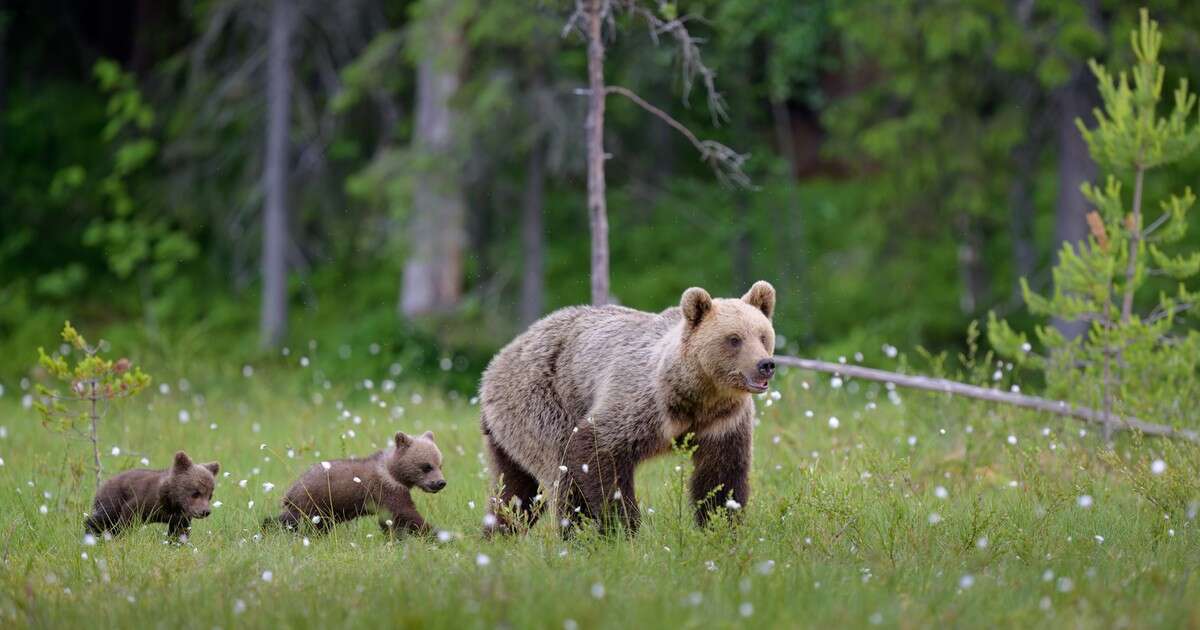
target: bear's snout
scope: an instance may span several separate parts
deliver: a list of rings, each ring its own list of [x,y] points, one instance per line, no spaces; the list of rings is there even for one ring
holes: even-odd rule
[[[775,363],[772,358],[768,358],[759,361],[757,365],[758,374],[765,378],[770,378],[773,376],[775,369]]]
[[[428,483],[424,487],[428,492],[432,493],[436,493],[442,490],[448,483],[443,479],[439,479]]]
[[[205,507],[196,512],[196,517],[201,519],[206,518],[211,515],[211,508]]]

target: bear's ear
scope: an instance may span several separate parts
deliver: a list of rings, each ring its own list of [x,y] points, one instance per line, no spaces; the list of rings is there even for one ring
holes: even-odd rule
[[[754,284],[751,288],[742,298],[743,301],[760,310],[768,319],[772,318],[775,306],[776,296],[775,290],[771,284],[765,281],[760,280]]]
[[[217,462],[210,462],[201,465],[208,470],[212,475],[216,476],[220,469],[220,464]]]
[[[698,287],[693,287],[686,290],[681,297],[680,307],[685,320],[689,325],[693,327],[699,324],[707,313],[712,309],[713,303],[711,296],[706,290]]]
[[[175,472],[186,472],[193,466],[193,462],[184,451],[179,451],[175,454],[173,468]]]
[[[408,435],[401,431],[398,431],[394,437],[394,443],[398,449],[406,449],[412,442],[412,438]]]
[[[434,440],[434,435],[432,431],[426,431],[421,437],[431,442],[435,441]]]

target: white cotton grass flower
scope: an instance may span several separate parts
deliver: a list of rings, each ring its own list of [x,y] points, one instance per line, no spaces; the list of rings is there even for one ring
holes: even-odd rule
[[[842,378],[836,376],[831,379],[830,384],[831,388],[838,389],[842,387],[844,382]]]
[[[739,615],[742,617],[747,618],[753,615],[754,611],[753,605],[749,602],[743,602],[739,607]]]
[[[947,489],[943,486],[935,486],[934,493],[936,498],[944,500],[948,498],[949,494]]]
[[[212,502],[212,504],[211,504],[213,508],[218,508],[222,506],[223,502],[219,500]]]
[[[311,522],[314,524],[319,524],[321,521],[321,516],[317,515],[315,515],[311,517]]]
[[[916,445],[918,440],[916,436],[911,435],[907,438],[907,442],[910,447],[912,447]]]
[[[888,358],[895,358],[898,354],[898,350],[896,347],[889,344],[884,344],[881,349]]]
[[[581,471],[585,474],[589,472],[589,468],[588,464],[585,463],[581,465]]]
[[[237,485],[238,485],[239,488],[246,488],[247,486],[248,480],[244,479],[240,479]]]
[[[941,515],[936,512],[931,512],[928,517],[928,521],[930,525],[935,525],[939,524],[943,520]]]
[[[834,416],[831,416],[828,421],[828,426],[832,429],[836,429],[840,426],[840,422],[838,418]]]
[[[725,503],[725,507],[730,510],[733,511],[739,510],[742,506],[739,502],[732,498],[729,498]]]
[[[1086,494],[1078,497],[1076,502],[1079,507],[1085,509],[1092,507],[1094,501],[1092,496]]]
[[[703,593],[696,591],[694,591],[688,594],[687,600],[688,604],[692,606],[699,606],[703,601]]]
[[[475,560],[476,565],[480,567],[484,567],[490,565],[492,559],[487,555],[483,553],[478,553]]]
[[[252,500],[251,500],[248,502],[247,509],[253,509],[255,502]]]
[[[92,533],[88,533],[84,535],[82,543],[86,546],[95,546],[97,543],[97,539]]]
[[[47,505],[44,504],[39,507],[39,513],[43,515],[45,515],[49,513],[49,509]]]
[[[330,470],[331,468],[331,463],[328,461],[323,461],[319,464],[321,464],[322,468],[326,470]]]
[[[1021,346],[1021,350],[1026,353],[1028,353],[1032,351],[1032,347],[1030,343],[1026,342],[1024,342]]]
[[[705,569],[711,572],[715,572],[718,570],[718,566],[716,565],[715,561],[711,560],[705,560]]]
[[[603,584],[599,582],[595,582],[591,587],[591,596],[596,599],[600,599],[604,598],[605,594],[605,588]]]
[[[1163,474],[1166,470],[1167,466],[1164,460],[1160,459],[1157,459],[1152,462],[1150,469],[1153,475],[1159,475]]]
[[[771,574],[774,570],[776,564],[774,560],[767,560],[762,562],[757,565],[757,570],[760,574],[765,575]]]
[[[987,549],[990,543],[988,537],[984,536],[979,538],[976,542],[976,547],[981,550]]]
[[[438,541],[442,543],[446,543],[452,540],[452,536],[451,532],[444,530],[440,530],[437,534]]]
[[[485,527],[489,528],[493,528],[498,524],[498,520],[496,516],[492,513],[488,513],[483,516],[482,522]]]
[[[354,483],[362,483],[361,477],[355,476],[351,479],[353,479]]]
[[[559,468],[560,472],[564,473],[568,472],[568,467],[564,465],[560,465]]]
[[[267,582],[273,582],[273,572],[270,570],[265,570],[261,575],[262,581]]]
[[[237,599],[234,603],[233,608],[233,613],[236,615],[240,615],[244,613],[247,609],[247,605],[245,601],[241,599]]]
[[[275,486],[276,485],[270,482],[264,482],[262,485],[264,493],[265,492],[270,492]]]
[[[961,589],[966,590],[971,588],[975,584],[975,579],[973,575],[969,574],[964,574],[959,580],[958,584]]]
[[[190,412],[185,409],[179,411],[178,416],[179,422],[185,424],[189,422],[191,418]]]

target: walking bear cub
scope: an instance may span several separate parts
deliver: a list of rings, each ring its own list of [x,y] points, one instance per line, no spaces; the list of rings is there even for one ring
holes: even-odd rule
[[[175,455],[172,467],[165,470],[136,469],[123,472],[104,482],[98,490],[90,516],[85,521],[87,532],[98,535],[117,535],[128,525],[136,520],[168,524],[168,534],[175,539],[186,536],[192,519],[206,518],[211,512],[210,504],[220,463],[194,464],[185,452],[179,451]]]
[[[541,319],[496,354],[481,381],[481,426],[490,460],[495,494],[489,503],[488,531],[513,532],[533,524],[542,508],[538,487],[552,494],[564,535],[579,518],[597,518],[607,530],[619,523],[632,533],[638,527],[639,515],[634,486],[634,470],[642,461],[669,451],[678,439],[691,433],[694,446],[691,492],[697,524],[705,524],[716,507],[740,508],[748,500],[754,406],[750,395],[765,392],[773,372],[775,290],[761,280],[739,299],[713,299],[706,290],[693,287],[682,293],[680,305],[655,314],[617,306],[569,307]]]
[[[391,446],[364,459],[354,458],[322,462],[309,469],[289,488],[282,502],[282,514],[264,520],[264,527],[279,524],[290,530],[311,526],[319,532],[325,532],[335,524],[382,511],[379,522],[385,533],[429,533],[431,529],[418,512],[411,496],[411,489],[415,486],[428,493],[437,493],[447,485],[442,472],[442,455],[434,441],[433,432],[427,432],[416,438],[397,431]]]

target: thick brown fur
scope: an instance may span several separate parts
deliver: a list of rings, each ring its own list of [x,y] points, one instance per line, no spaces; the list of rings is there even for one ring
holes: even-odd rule
[[[633,472],[642,461],[666,452],[682,437],[691,433],[695,447],[691,494],[696,506],[696,523],[705,524],[714,510],[732,500],[744,506],[748,498],[754,408],[751,394],[763,391],[773,371],[774,330],[771,323],[776,293],[770,283],[759,281],[741,299],[713,299],[704,289],[692,288],[682,294],[680,305],[656,314],[615,306],[565,308],[543,318],[501,350],[486,369],[481,386],[481,426],[490,460],[494,488],[487,531],[514,532],[534,524],[542,510],[539,489],[552,495],[565,534],[579,518],[597,518],[607,530],[619,525],[636,532],[639,521]]]
[[[185,452],[179,451],[175,456],[172,467],[164,470],[136,469],[123,472],[104,482],[97,492],[91,513],[84,522],[87,530],[91,534],[116,536],[128,525],[137,521],[167,523],[170,537],[179,538],[187,534],[192,519],[203,519],[211,513],[211,500],[219,467],[217,462],[195,465]]]
[[[389,447],[368,457],[335,460],[315,465],[303,474],[288,490],[282,502],[283,511],[279,516],[266,519],[264,526],[279,524],[290,530],[310,529],[323,533],[337,523],[380,512],[387,513],[378,520],[385,533],[428,533],[432,531],[417,510],[411,495],[411,488],[416,487],[430,493],[437,493],[446,485],[441,468],[442,454],[434,442],[433,432],[428,432],[417,438],[398,431]]]

